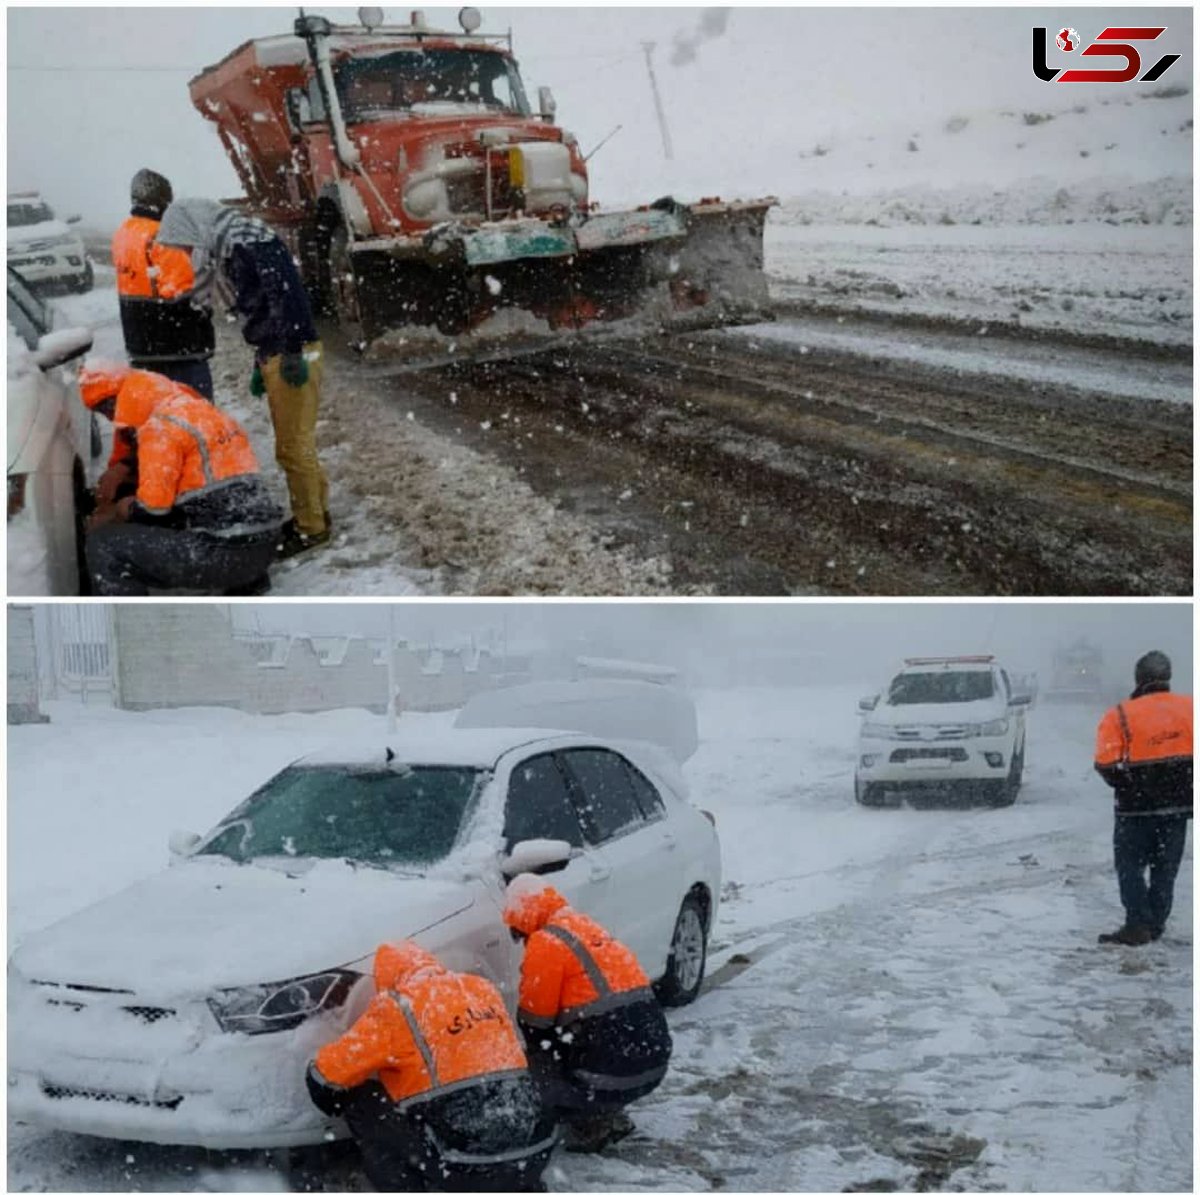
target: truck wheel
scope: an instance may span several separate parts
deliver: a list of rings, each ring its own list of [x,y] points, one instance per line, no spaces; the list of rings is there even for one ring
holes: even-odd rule
[[[333,230],[329,251],[330,296],[336,317],[348,341],[355,347],[363,346],[365,338],[359,303],[357,281],[354,272],[349,249],[349,235],[343,223]]]
[[[704,975],[707,953],[707,929],[704,909],[701,901],[694,891],[684,898],[675,924],[665,974],[654,986],[660,1003],[670,1006],[680,1006],[692,1002],[699,993]]]

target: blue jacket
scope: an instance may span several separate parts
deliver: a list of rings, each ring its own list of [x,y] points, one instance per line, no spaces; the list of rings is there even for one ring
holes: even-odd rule
[[[233,310],[241,322],[244,339],[255,348],[256,359],[260,362],[277,355],[298,353],[309,343],[317,339],[310,303],[299,273],[287,248],[277,237],[269,240],[234,245],[225,264],[225,275],[234,294]]]

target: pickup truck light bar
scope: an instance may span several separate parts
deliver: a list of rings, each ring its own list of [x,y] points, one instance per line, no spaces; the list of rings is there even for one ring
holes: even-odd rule
[[[918,657],[905,659],[905,666],[963,664],[992,664],[996,658],[992,655],[965,655],[963,656],[941,657]]]

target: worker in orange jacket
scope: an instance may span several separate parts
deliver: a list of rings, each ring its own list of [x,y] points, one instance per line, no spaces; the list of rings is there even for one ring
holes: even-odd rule
[[[111,244],[112,261],[116,270],[120,312],[127,355],[135,368],[152,370],[187,385],[212,401],[213,385],[208,359],[213,355],[215,342],[211,311],[195,291],[195,277],[189,252],[160,244],[157,239],[163,215],[173,198],[171,184],[165,177],[149,169],[141,169],[131,181],[131,214],[116,231]]]
[[[655,1089],[665,1075],[671,1051],[671,1039],[664,1015],[636,956],[592,919],[572,909],[558,891],[533,875],[520,875],[509,884],[503,918],[513,932],[525,940],[519,994],[518,1018],[544,1102],[567,1124],[566,1148],[574,1152],[594,1152],[632,1132],[633,1123],[621,1109]]]
[[[1161,938],[1172,907],[1174,885],[1186,844],[1187,826],[1193,808],[1193,698],[1170,693],[1171,662],[1163,652],[1153,650],[1140,658],[1135,667],[1135,688],[1130,698],[1107,711],[1097,730],[1095,769],[1115,791],[1114,860],[1126,922],[1119,930],[1099,935],[1099,942],[1139,946]]]
[[[329,1117],[343,1116],[361,1149],[366,1175],[378,1190],[542,1191],[541,1174],[558,1139],[553,1119],[542,1111],[519,1037],[496,986],[479,976],[452,972],[414,942],[380,945],[374,960],[375,997],[345,1035],[322,1048],[308,1068],[307,1081],[312,1101]]]
[[[188,387],[158,374],[124,367],[89,364],[80,372],[80,393],[85,406],[111,419],[117,427],[117,460],[109,466],[135,480],[136,490],[109,505],[101,505],[90,525],[86,543],[88,572],[98,595],[146,595],[149,587],[222,593],[262,592],[270,586],[267,577],[284,517],[262,480],[251,444],[239,424]]]

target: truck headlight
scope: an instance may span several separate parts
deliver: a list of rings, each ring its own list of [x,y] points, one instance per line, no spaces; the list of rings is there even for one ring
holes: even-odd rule
[[[861,728],[861,736],[864,738],[890,738],[892,729],[888,724],[876,722],[864,721]]]
[[[223,990],[210,997],[207,1003],[222,1030],[253,1035],[294,1029],[315,1014],[342,1006],[361,976],[355,972],[332,970],[328,972],[286,981]]]
[[[1009,729],[1009,723],[1006,717],[977,725],[976,734],[980,737],[1001,737],[1007,734]]]

